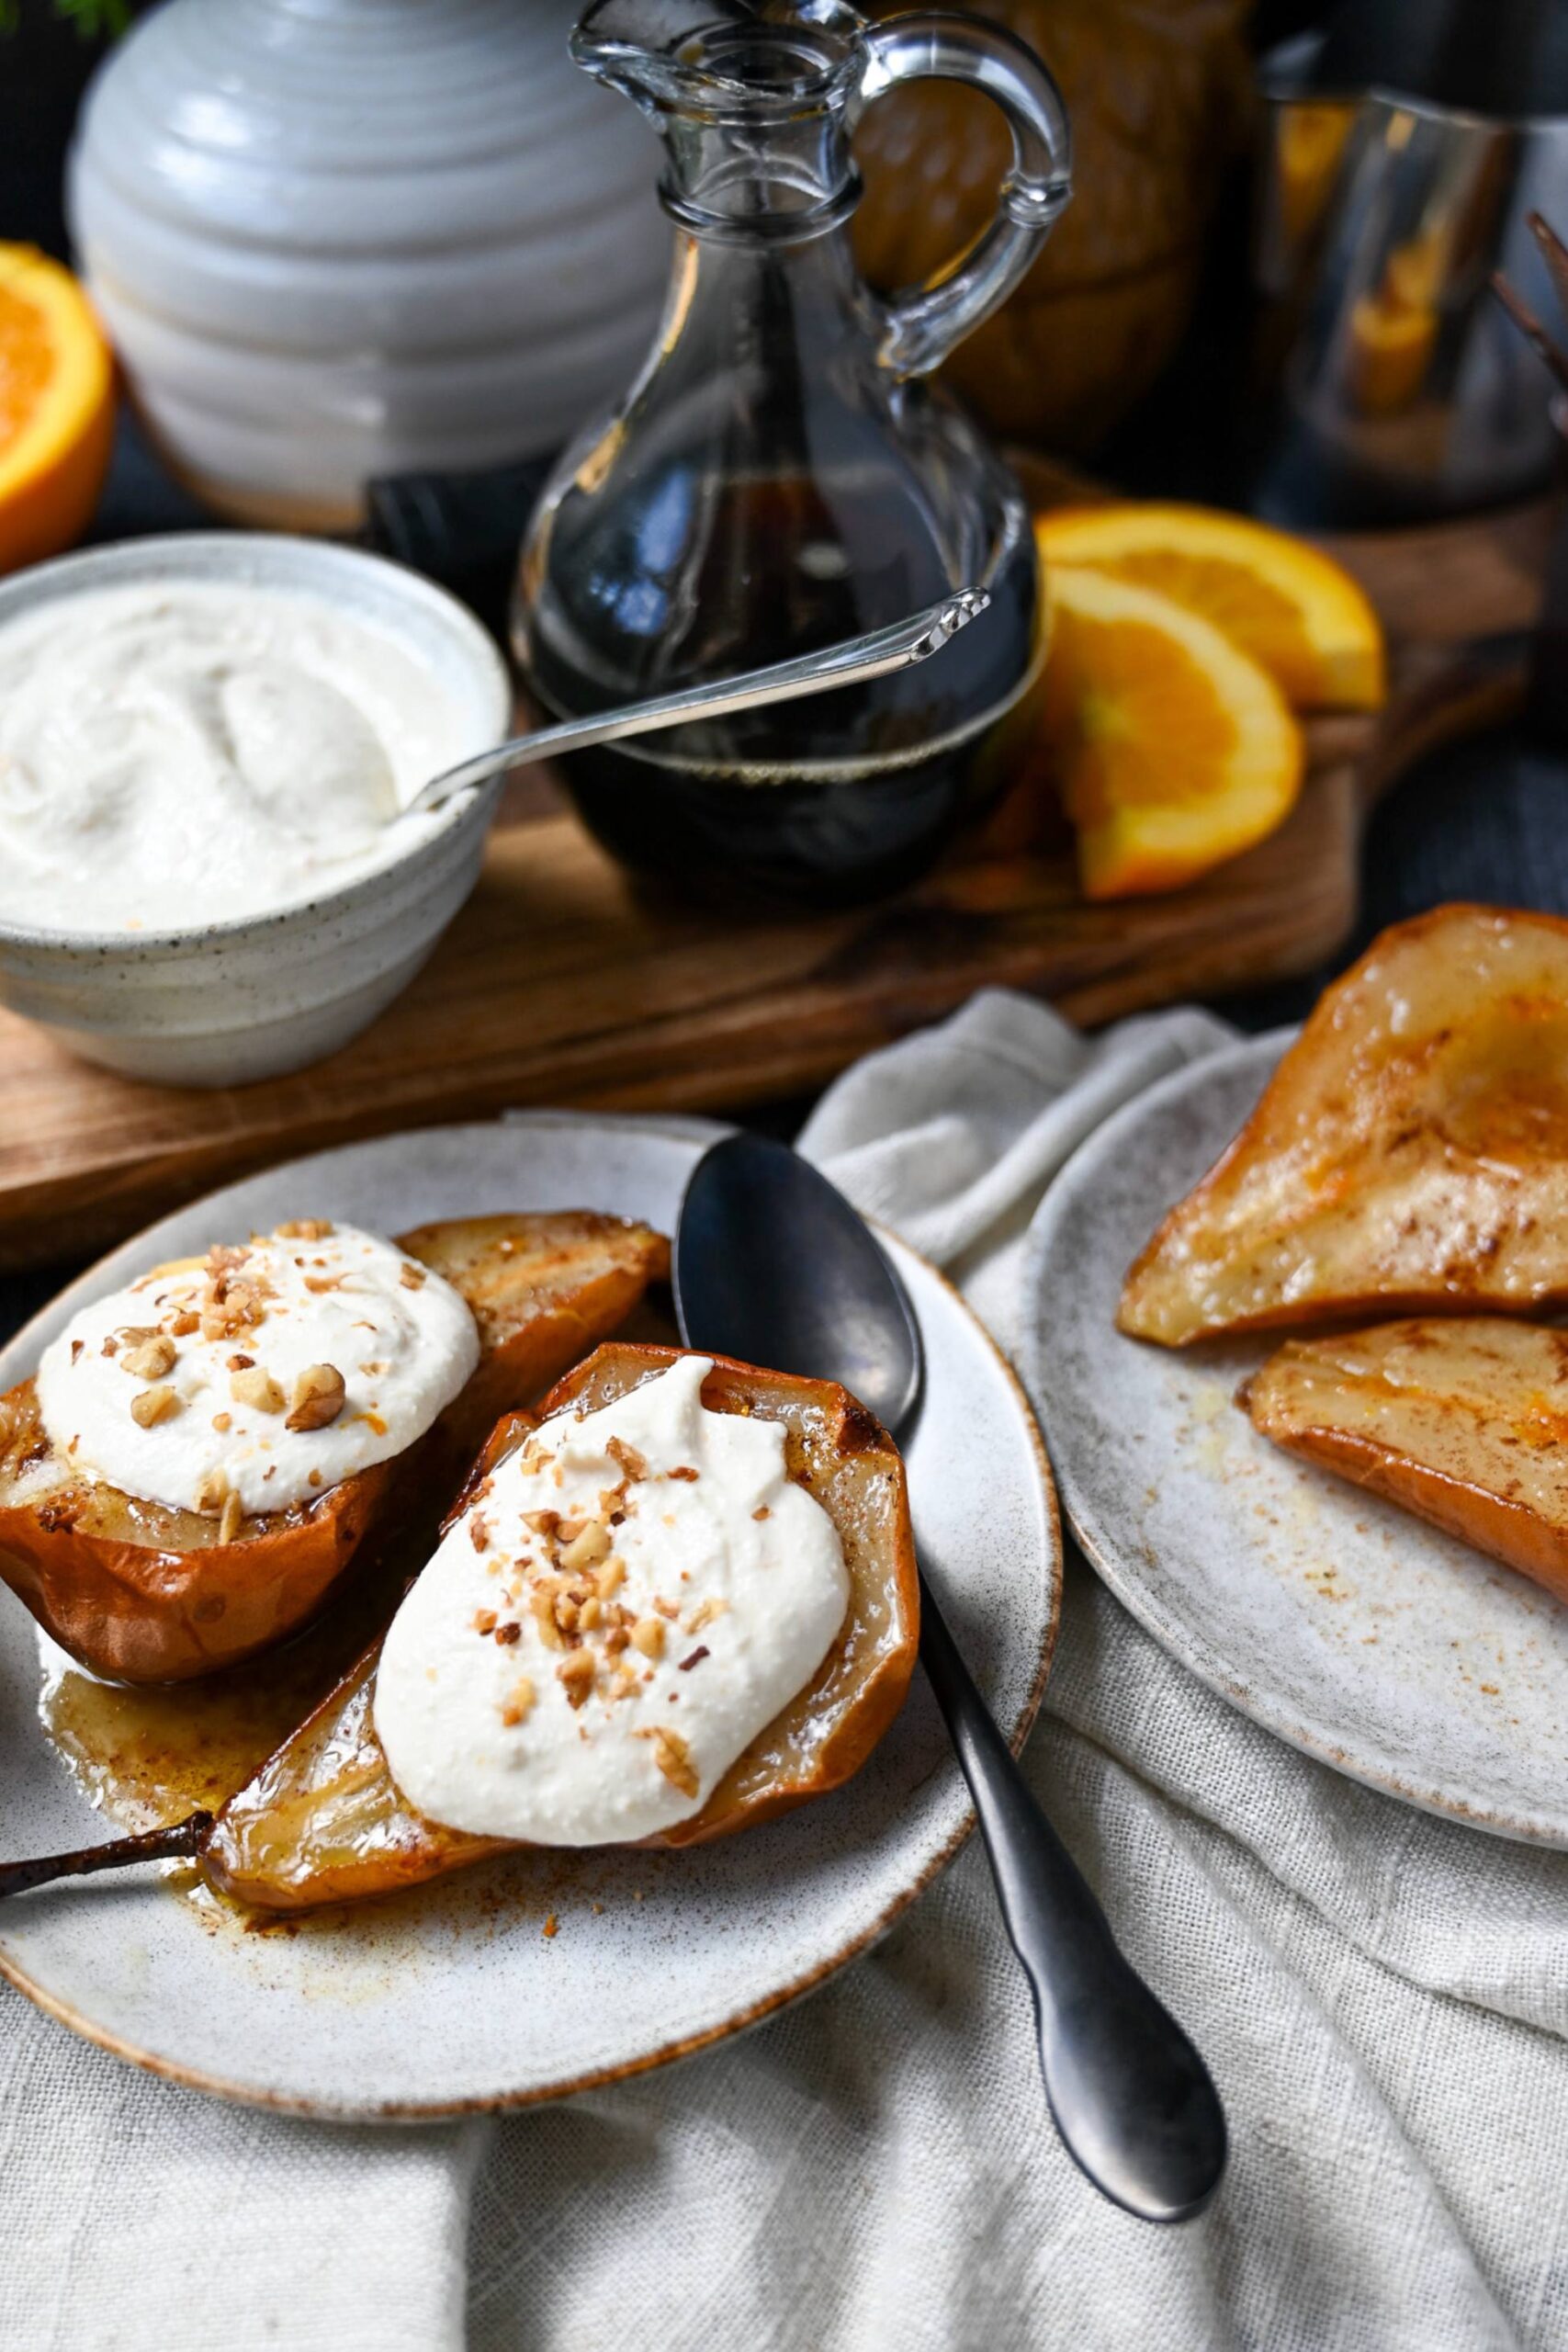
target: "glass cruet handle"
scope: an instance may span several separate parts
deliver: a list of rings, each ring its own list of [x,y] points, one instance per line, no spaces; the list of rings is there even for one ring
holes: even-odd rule
[[[867,104],[899,84],[919,79],[948,78],[973,84],[1000,107],[1011,132],[1012,163],[1000,189],[998,213],[958,267],[900,297],[885,310],[879,357],[898,377],[924,374],[937,367],[955,345],[1005,300],[1028,268],[1071,195],[1071,136],[1066,107],[1053,77],[1030,46],[999,27],[964,16],[925,12],[899,15],[865,32],[870,65],[862,82],[861,97]]]

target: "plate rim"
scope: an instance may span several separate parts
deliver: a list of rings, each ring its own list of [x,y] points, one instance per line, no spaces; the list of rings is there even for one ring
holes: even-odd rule
[[[0,1979],[58,2023],[140,2071],[245,2108],[347,2126],[435,2121],[487,2113],[516,2112],[630,2080],[713,2047],[766,2020],[816,1990],[885,1936],[961,1851],[977,1826],[974,1805],[967,1805],[943,1845],[863,1929],[789,1982],[706,2027],[625,2060],[525,2089],[446,2100],[393,2100],[351,2107],[233,2081],[143,2049],[84,2016],[73,2005],[48,1992],[0,1945]],[[491,1120],[440,1123],[267,1164],[201,1194],[116,1243],[36,1310],[0,1351],[7,1357],[67,1300],[74,1302],[118,1255],[168,1221],[257,1176],[272,1176],[344,1149],[392,1147],[434,1133],[611,1125],[690,1144],[732,1131],[732,1122],[692,1118],[668,1123],[634,1114],[539,1110],[502,1114]],[[1042,1575],[1046,1616],[1030,1684],[1007,1745],[1019,1757],[1037,1717],[1053,1666],[1059,1635],[1066,1567],[1059,1487],[1038,1411],[1017,1369],[949,1276],[897,1235],[890,1237],[948,1295],[995,1362],[1020,1413],[1044,1508],[1046,1545]],[[891,1230],[871,1219],[879,1234]]]
[[[1122,1558],[1073,1465],[1051,1442],[1053,1395],[1043,1333],[1047,1264],[1060,1226],[1106,1157],[1165,1102],[1194,1091],[1217,1072],[1257,1066],[1266,1080],[1301,1031],[1298,1023],[1237,1039],[1179,1068],[1131,1099],[1083,1141],[1054,1180],[1031,1239],[1023,1273],[1028,1319],[1021,1351],[1041,1401],[1061,1508],[1075,1540],[1098,1576],[1145,1631],[1209,1689],[1271,1736],[1356,1782],[1432,1816],[1543,1851],[1568,1851],[1568,1813],[1557,1826],[1477,1804],[1461,1792],[1435,1782],[1421,1788],[1376,1764],[1354,1758],[1343,1741],[1325,1729],[1258,1696],[1256,1684],[1157,1600]]]

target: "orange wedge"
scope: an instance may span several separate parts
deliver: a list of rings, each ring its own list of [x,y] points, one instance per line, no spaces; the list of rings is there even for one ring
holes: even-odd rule
[[[1210,621],[1151,590],[1107,573],[1059,565],[1052,575],[1053,635],[1043,691],[1043,747],[1077,832],[1080,883],[1088,899],[1101,899],[1174,889],[1264,838],[1284,820],[1300,791],[1303,739],[1271,675]]]
[[[113,425],[113,370],[108,347],[82,288],[71,273],[30,246],[0,243],[0,572],[66,548],[79,536],[92,514],[108,461]]]
[[[1111,503],[1049,512],[1036,520],[1037,541],[1045,565],[1088,566],[1167,595],[1213,622],[1265,668],[1295,707],[1376,708],[1385,695],[1382,633],[1375,612],[1356,581],[1323,552],[1283,532],[1227,513],[1175,503]]]

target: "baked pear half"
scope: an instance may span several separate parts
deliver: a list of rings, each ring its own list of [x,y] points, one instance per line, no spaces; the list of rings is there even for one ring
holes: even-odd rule
[[[1403,1320],[1367,1330],[1286,1343],[1245,1384],[1236,1398],[1259,1430],[1275,1443],[1396,1504],[1568,1599],[1568,1331],[1496,1317]]]
[[[1321,1000],[1246,1125],[1213,1169],[1167,1216],[1125,1278],[1117,1322],[1129,1334],[1175,1348],[1225,1333],[1393,1314],[1450,1311],[1526,1312],[1568,1302],[1568,922],[1549,916],[1456,904],[1388,930]]]
[[[454,1285],[473,1314],[480,1345],[477,1370],[431,1429],[402,1454],[357,1471],[309,1500],[275,1512],[179,1510],[147,1501],[79,1470],[45,1430],[32,1378],[0,1397],[0,1576],[57,1643],[96,1675],[129,1683],[175,1682],[230,1666],[291,1634],[319,1610],[372,1532],[434,1528],[472,1456],[476,1418],[489,1427],[498,1407],[529,1403],[596,1339],[616,1329],[668,1266],[668,1242],[648,1227],[610,1216],[578,1211],[459,1220],[420,1227],[400,1246]]]
[[[702,1405],[712,1411],[769,1417],[785,1427],[785,1473],[826,1508],[840,1538],[852,1591],[843,1624],[818,1671],[740,1755],[697,1814],[644,1842],[660,1846],[692,1845],[758,1825],[843,1784],[867,1758],[901,1708],[912,1670],[919,1635],[918,1583],[903,1463],[887,1432],[842,1388],[717,1359],[702,1386]],[[423,1819],[399,1793],[375,1731],[371,1708],[380,1645],[375,1645],[221,1811],[204,1848],[203,1865],[215,1884],[244,1905],[283,1912],[394,1893],[507,1849],[507,1841],[468,1835]],[[554,1416],[604,1407],[671,1365],[682,1351],[611,1342],[600,1348],[548,1395],[540,1416],[511,1415],[493,1430],[467,1491],[470,1496],[499,1464]]]

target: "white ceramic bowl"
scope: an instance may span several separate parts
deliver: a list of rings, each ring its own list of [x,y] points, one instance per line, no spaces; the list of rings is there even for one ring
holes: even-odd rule
[[[204,1088],[238,1084],[299,1069],[333,1051],[367,1026],[418,970],[476,881],[499,783],[460,799],[402,854],[355,880],[271,912],[165,933],[95,932],[28,927],[0,918],[0,1002],[43,1026],[79,1055],[132,1076]],[[263,535],[200,533],[142,539],[66,557],[0,581],[0,621],[89,590],[145,581],[197,580],[310,593],[400,639],[444,683],[461,718],[454,761],[501,741],[508,730],[512,686],[497,644],[460,603],[408,570],[377,556],[326,543]]]

